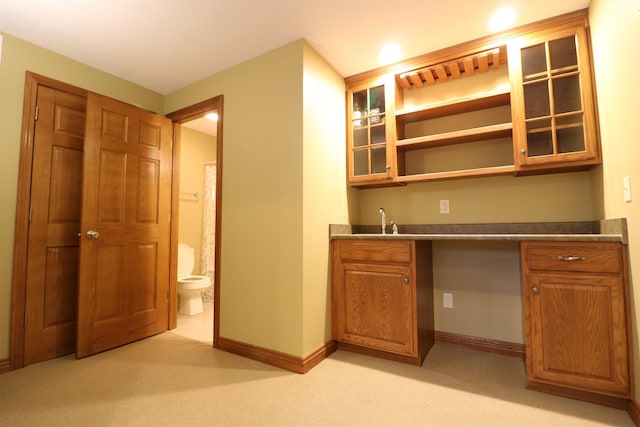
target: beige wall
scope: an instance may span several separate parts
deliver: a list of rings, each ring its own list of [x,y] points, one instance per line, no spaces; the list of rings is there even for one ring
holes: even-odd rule
[[[222,175],[221,278],[220,336],[302,357],[324,344],[328,336],[328,222],[348,222],[344,181],[344,82],[303,40],[299,40],[203,80],[167,96],[165,110],[169,112],[220,94],[224,95]],[[319,124],[312,118],[320,111],[327,119]]]
[[[627,217],[629,237],[629,253],[631,277],[631,298],[636,397],[640,395],[640,357],[638,353],[640,338],[638,321],[640,314],[640,289],[633,280],[640,270],[640,136],[638,99],[640,99],[640,83],[632,71],[640,68],[640,58],[637,54],[637,42],[640,38],[640,12],[637,2],[602,0],[592,0],[589,16],[593,43],[593,51],[598,99],[603,156],[602,181],[604,200],[604,210],[606,218]],[[628,202],[623,201],[623,176],[629,176],[631,180],[633,201]]]
[[[303,191],[302,195],[303,229],[302,251],[303,255],[302,297],[303,317],[303,342],[302,355],[307,355],[331,340],[331,323],[328,224],[334,223],[348,223],[348,203],[345,186],[345,174],[346,170],[344,80],[310,45],[304,44],[303,141]]]
[[[0,66],[0,153],[0,202],[0,360],[9,357],[10,313],[12,271],[17,184],[25,74],[27,70],[82,88],[106,95],[154,111],[162,112],[163,99],[161,95],[23,41],[8,35],[3,35],[2,56]]]
[[[195,249],[195,260],[193,274],[201,274],[201,263],[202,229],[204,193],[204,164],[215,160],[216,154],[216,137],[182,126],[181,135],[180,166],[180,189],[179,212],[179,242],[187,244]],[[194,192],[200,193],[198,198],[191,196]]]

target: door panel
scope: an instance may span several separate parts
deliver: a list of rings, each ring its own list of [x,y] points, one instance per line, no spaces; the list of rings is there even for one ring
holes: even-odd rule
[[[168,329],[169,237],[172,150],[170,120],[121,102],[90,93],[88,99],[82,199],[82,241],[80,253],[77,357],[82,357],[156,334]],[[90,229],[99,232],[97,239],[91,239],[86,235]]]
[[[31,220],[29,225],[26,286],[24,360],[25,365],[53,358],[73,352],[75,348],[76,336],[77,275],[80,214],[83,146],[85,122],[85,98],[38,84],[37,94],[38,118],[35,122],[31,193],[30,202]]]

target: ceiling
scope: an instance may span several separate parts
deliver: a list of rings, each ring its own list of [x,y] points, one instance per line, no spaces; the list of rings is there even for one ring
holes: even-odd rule
[[[402,60],[489,34],[486,23],[492,11],[509,3],[517,12],[516,26],[587,7],[590,0],[400,0],[61,0],[0,0],[0,31],[48,49],[162,94],[167,94],[261,54],[301,38],[305,39],[344,77],[379,67],[378,51],[386,42],[396,42],[401,46]]]

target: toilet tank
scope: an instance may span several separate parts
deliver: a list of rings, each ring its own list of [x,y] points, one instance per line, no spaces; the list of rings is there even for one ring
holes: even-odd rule
[[[194,266],[195,254],[195,249],[186,244],[179,243],[178,248],[178,278],[191,275],[193,271]]]

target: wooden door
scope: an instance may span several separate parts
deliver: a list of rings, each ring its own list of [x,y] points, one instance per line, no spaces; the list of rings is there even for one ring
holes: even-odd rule
[[[612,275],[564,274],[550,273],[531,273],[529,286],[525,288],[525,299],[529,305],[530,319],[527,334],[530,338],[527,351],[528,375],[531,380],[540,380],[590,391],[597,391],[609,394],[627,396],[629,392],[628,360],[627,356],[623,282],[620,277]]]
[[[30,203],[30,215],[28,241],[26,287],[24,364],[30,364],[74,352],[76,341],[77,274],[80,221],[80,202],[82,175],[82,163],[85,120],[85,97],[39,85],[37,91],[37,104],[38,112],[34,130],[34,141]]]
[[[375,349],[413,356],[417,354],[415,333],[414,299],[412,292],[410,265],[344,263],[338,265],[338,276],[341,283],[338,289],[338,312],[337,339]]]
[[[80,261],[79,276],[77,357],[82,357],[118,346],[168,330],[168,304],[170,245],[171,165],[172,156],[171,123],[168,119],[140,109],[90,92],[87,101],[87,121],[85,134]]]

